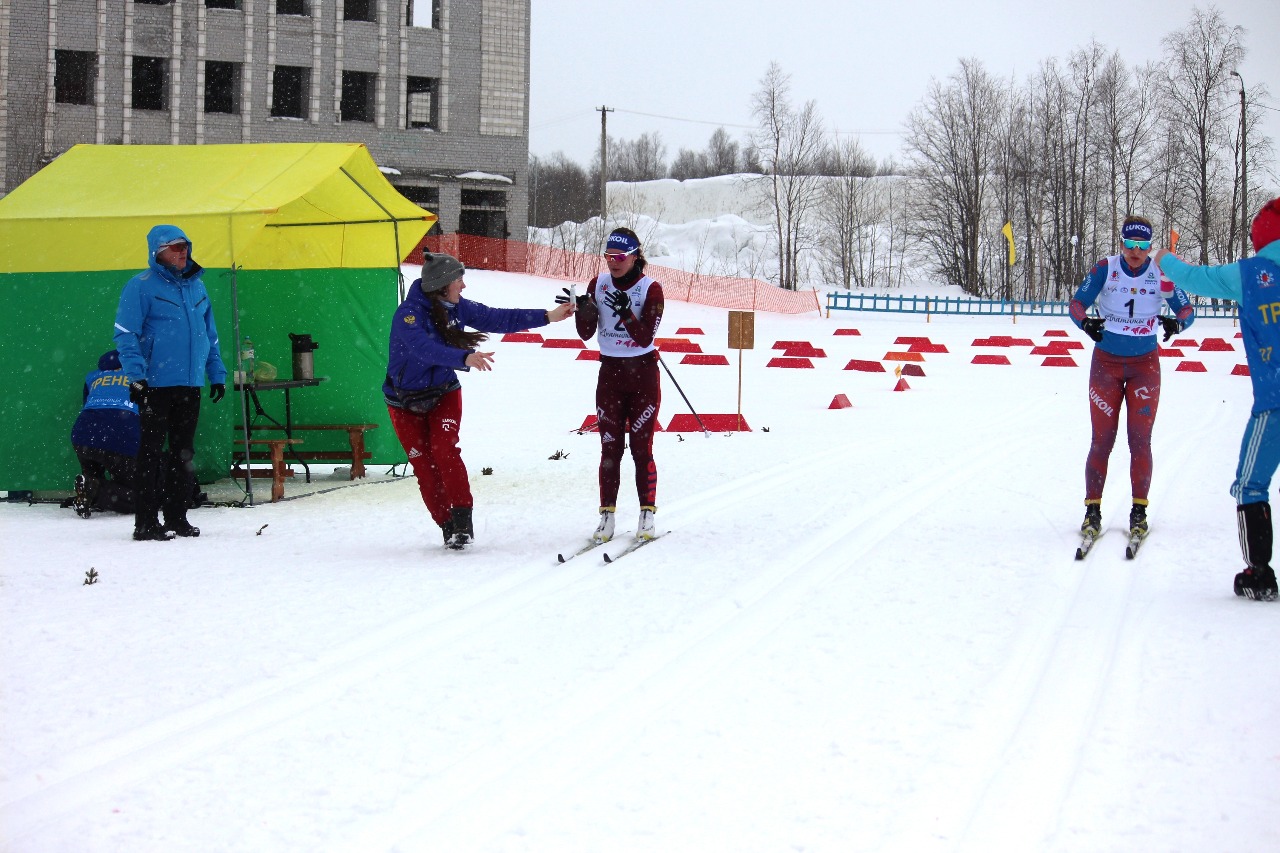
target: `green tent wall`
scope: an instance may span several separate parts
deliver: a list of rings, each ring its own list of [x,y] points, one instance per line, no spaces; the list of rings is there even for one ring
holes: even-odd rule
[[[362,145],[169,146],[77,146],[0,202],[0,363],[8,366],[7,404],[0,413],[0,490],[68,490],[79,468],[68,437],[81,406],[84,377],[113,345],[113,324],[121,288],[146,265],[145,233],[152,224],[169,223],[186,229],[214,306],[222,356],[229,373],[237,369],[238,335],[253,340],[258,361],[275,365],[280,379],[292,378],[291,333],[309,334],[317,344],[314,373],[325,382],[290,392],[294,423],[377,423],[379,428],[365,434],[373,465],[404,461],[381,397],[388,325],[399,299],[398,259],[412,250],[435,217],[400,196],[378,171]],[[213,264],[208,256],[237,258],[234,236],[202,255],[202,233],[223,236],[234,229],[207,210],[187,218],[178,205],[159,205],[155,211],[132,209],[113,219],[114,198],[104,193],[97,212],[66,209],[86,206],[85,198],[67,199],[65,174],[59,195],[47,197],[39,179],[72,153],[106,156],[116,172],[137,166],[139,178],[120,177],[126,189],[145,182],[155,163],[173,158],[193,176],[185,191],[200,199],[200,177],[217,185],[211,192],[232,199],[223,221],[240,229],[244,218],[258,215],[266,220],[256,262],[267,267],[273,257],[338,259],[344,266],[289,268],[247,268]],[[229,387],[226,399],[214,405],[204,396],[196,441],[198,477],[205,483],[227,475],[235,452],[242,397]],[[300,202],[290,207],[279,197],[253,211],[234,208],[233,178],[218,168],[233,170],[241,162],[272,174],[257,182],[255,201],[283,184]],[[326,431],[301,435],[309,449],[344,449],[346,434]],[[262,407],[283,423],[284,392],[261,391]],[[83,156],[67,165],[92,179],[95,157]],[[307,198],[306,189],[322,179],[330,182]],[[381,266],[370,266],[370,254],[386,259]],[[99,257],[112,269],[91,269]],[[345,201],[340,194],[351,186],[358,189]],[[108,259],[114,252],[136,263]],[[213,155],[202,169],[201,152]],[[24,269],[24,256],[38,258]],[[274,228],[272,218],[290,220]]]

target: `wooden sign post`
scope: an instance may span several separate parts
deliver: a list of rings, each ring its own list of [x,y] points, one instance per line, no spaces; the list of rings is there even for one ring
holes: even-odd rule
[[[739,367],[738,378],[738,402],[737,406],[738,432],[742,427],[742,368],[743,360],[742,351],[748,349],[754,349],[754,312],[748,311],[728,311],[728,347],[738,350],[738,363]]]

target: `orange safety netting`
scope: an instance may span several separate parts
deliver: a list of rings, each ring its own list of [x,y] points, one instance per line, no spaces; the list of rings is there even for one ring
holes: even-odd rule
[[[584,283],[605,270],[602,256],[568,251],[548,246],[460,234],[426,237],[406,259],[406,263],[421,264],[423,250],[446,253],[458,258],[469,268],[515,272]],[[797,314],[823,310],[816,290],[788,291],[754,279],[698,274],[679,269],[649,264],[645,273],[662,284],[665,298],[728,309]]]

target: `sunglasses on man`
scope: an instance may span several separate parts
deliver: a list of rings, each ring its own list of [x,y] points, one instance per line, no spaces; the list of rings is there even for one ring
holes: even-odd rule
[[[1149,250],[1153,241],[1149,240],[1145,240],[1123,239],[1123,246],[1127,249],[1132,249]]]

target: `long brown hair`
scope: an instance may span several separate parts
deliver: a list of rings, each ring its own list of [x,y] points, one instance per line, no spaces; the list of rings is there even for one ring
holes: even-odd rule
[[[468,350],[473,349],[488,339],[488,335],[478,331],[465,331],[461,324],[454,325],[450,322],[442,292],[437,291],[430,294],[432,319],[438,332],[448,345]]]

